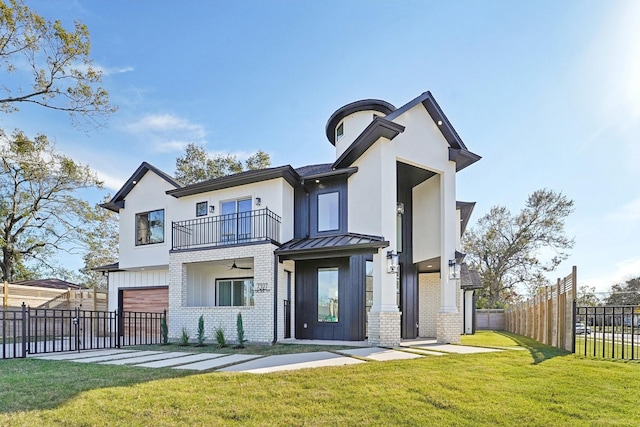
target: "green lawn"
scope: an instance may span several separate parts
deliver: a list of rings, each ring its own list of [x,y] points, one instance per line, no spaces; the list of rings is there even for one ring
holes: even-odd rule
[[[470,355],[451,355],[393,362],[370,362],[365,364],[331,368],[321,368],[261,375],[220,373],[187,374],[176,371],[102,365],[90,365],[27,359],[0,362],[0,426],[66,425],[71,426],[106,425],[146,426],[199,425],[328,425],[493,426],[497,425],[512,426],[636,426],[640,417],[640,365],[636,363],[590,359],[577,356],[507,333],[482,332],[472,337],[464,337],[464,343],[498,347],[520,346],[526,349]]]

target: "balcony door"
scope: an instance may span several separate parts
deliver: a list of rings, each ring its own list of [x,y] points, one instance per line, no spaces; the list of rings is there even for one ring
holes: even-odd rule
[[[222,242],[233,242],[250,240],[252,236],[251,217],[252,199],[243,199],[224,202],[221,205],[221,210]]]

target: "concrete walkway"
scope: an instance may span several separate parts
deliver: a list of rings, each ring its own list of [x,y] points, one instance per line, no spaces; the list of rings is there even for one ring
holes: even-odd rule
[[[123,365],[148,368],[168,368],[184,370],[229,372],[264,373],[329,366],[339,366],[375,362],[413,359],[432,356],[443,356],[451,353],[464,354],[494,352],[503,350],[458,345],[438,344],[432,341],[403,343],[399,349],[389,349],[374,347],[368,347],[338,350],[331,352],[325,351],[267,356],[240,354],[200,353],[157,351],[146,351],[122,349],[109,349],[67,353],[57,353],[39,354],[28,357],[49,360],[61,360],[82,363],[96,363],[108,365]]]

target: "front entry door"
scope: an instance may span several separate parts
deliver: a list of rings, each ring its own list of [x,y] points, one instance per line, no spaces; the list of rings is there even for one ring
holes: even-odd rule
[[[364,305],[364,297],[363,286],[355,281],[349,281],[349,258],[336,258],[323,260],[296,262],[296,269],[295,293],[296,305],[295,313],[296,323],[296,338],[305,339],[338,340],[364,340],[363,330],[364,321],[362,317]]]

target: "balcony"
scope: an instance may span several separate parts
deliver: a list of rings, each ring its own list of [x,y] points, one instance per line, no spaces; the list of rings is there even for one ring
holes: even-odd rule
[[[201,218],[191,220],[172,222],[172,250],[180,250],[223,246],[237,244],[244,244],[263,241],[273,241],[279,244],[281,217],[267,209]]]

